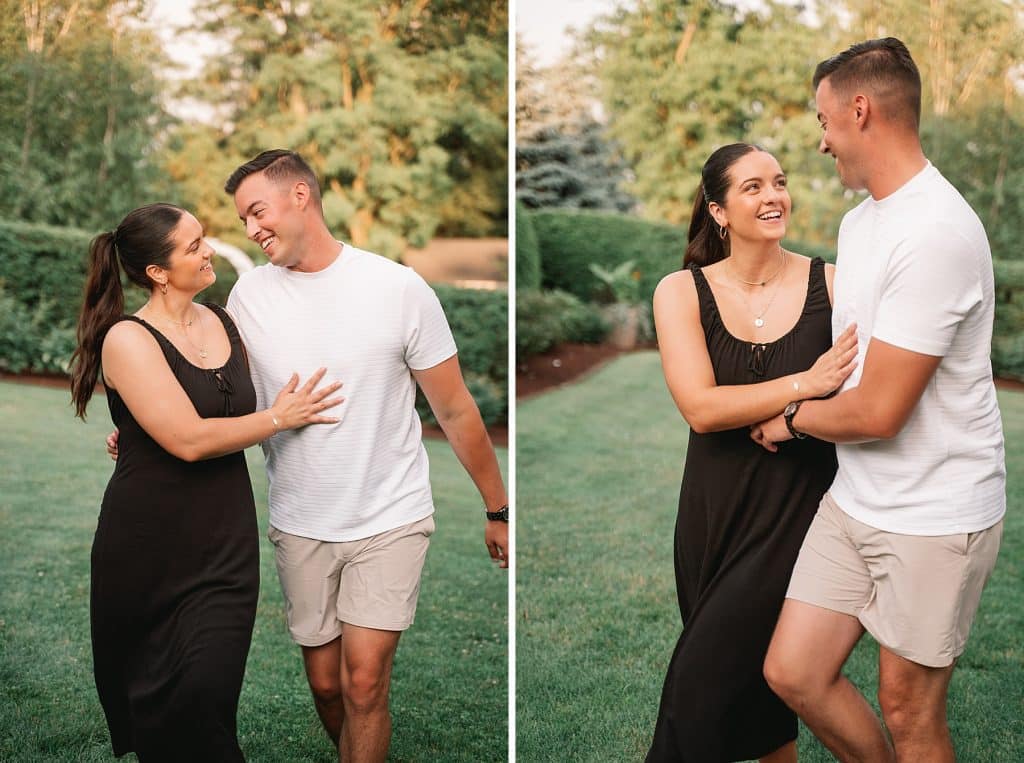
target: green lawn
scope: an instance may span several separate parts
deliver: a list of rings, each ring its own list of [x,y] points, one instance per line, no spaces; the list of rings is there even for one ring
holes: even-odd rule
[[[93,684],[88,618],[89,552],[102,493],[112,468],[101,441],[111,427],[103,397],[94,400],[88,425],[72,419],[68,392],[0,382],[0,700],[0,761],[103,761],[112,759],[106,728]],[[483,523],[478,495],[445,442],[427,442],[431,462],[438,526],[424,572],[416,624],[401,639],[393,675],[392,706],[394,729],[391,761],[479,761],[504,759],[507,742],[507,576],[490,563],[482,538]],[[249,761],[329,761],[337,759],[316,717],[303,674],[299,649],[288,639],[271,547],[263,538],[261,601],[239,709],[239,732],[243,751]],[[261,453],[255,448],[248,453],[262,532],[266,532],[266,486]]]
[[[680,628],[674,591],[672,537],[688,429],[667,394],[656,352],[626,355],[580,383],[521,403],[517,410],[517,556],[517,752],[519,761],[642,761],[652,732],[664,673]],[[1000,559],[984,595],[968,648],[954,675],[950,701],[951,725],[959,760],[969,763],[1020,762],[1024,757],[1024,517],[1024,394],[1000,393],[1009,458],[1009,507]],[[877,646],[866,636],[848,664],[848,675],[874,702]],[[832,756],[803,728],[799,742],[801,761],[830,761]]]

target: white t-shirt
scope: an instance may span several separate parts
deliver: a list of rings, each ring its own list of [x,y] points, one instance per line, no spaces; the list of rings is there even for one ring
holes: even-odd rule
[[[994,281],[990,249],[981,221],[956,189],[930,164],[894,193],[879,201],[869,197],[845,216],[840,228],[834,292],[833,337],[853,322],[858,323],[859,364],[842,389],[858,385],[870,338],[919,353],[943,358],[903,429],[893,439],[837,446],[839,469],[830,493],[839,506],[858,521],[889,532],[927,536],[972,532],[990,527],[1003,516],[1006,506],[1004,444],[990,361],[994,306]]]
[[[321,366],[328,369],[321,383],[340,381],[345,402],[324,414],[342,418],[338,424],[320,424],[278,433],[263,444],[268,476],[271,525],[287,533],[333,542],[365,538],[421,519],[434,513],[426,452],[421,441],[421,425],[414,407],[416,385],[410,371],[431,368],[456,354],[455,343],[436,294],[412,269],[346,244],[337,260],[321,272],[303,273],[267,264],[242,275],[231,292],[227,306],[242,335],[249,357],[251,374],[261,408],[271,405],[293,371],[298,373],[302,384]]]

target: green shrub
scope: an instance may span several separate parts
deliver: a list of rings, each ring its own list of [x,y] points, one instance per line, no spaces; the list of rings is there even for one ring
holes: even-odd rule
[[[54,321],[55,303],[50,300],[42,300],[29,307],[17,300],[0,285],[0,370],[12,373],[24,372],[66,374],[71,356],[76,346],[74,328],[58,326]]]
[[[638,299],[650,302],[655,287],[663,276],[680,268],[686,243],[686,231],[682,228],[618,214],[577,211],[548,210],[530,214],[539,246],[543,288],[567,291],[585,301],[592,301],[603,293],[605,286],[589,267],[593,263],[610,270],[626,260],[633,260],[638,274]]]
[[[996,288],[994,333],[993,337],[992,358],[994,376],[1024,380],[1024,262],[1014,261],[997,261],[994,268]]]
[[[508,364],[508,292],[460,288],[438,284],[433,287],[443,307],[458,347],[460,364],[470,390],[487,424],[504,423],[507,412]],[[418,407],[425,420],[432,421],[428,407],[421,398]]]
[[[527,214],[537,237],[544,288],[568,291],[586,302],[608,297],[607,286],[592,272],[591,263],[610,271],[628,260],[633,260],[638,278],[638,300],[650,304],[655,287],[663,276],[680,268],[687,241],[687,229],[662,223],[657,223],[626,215],[570,210],[546,210]],[[786,248],[808,256],[821,256],[828,262],[835,262],[835,252],[829,248],[787,241]]]
[[[517,291],[539,289],[541,285],[541,257],[536,233],[532,220],[532,216],[521,203],[517,201],[516,208],[516,248],[515,257],[516,287]]]
[[[599,343],[608,335],[609,326],[599,309],[594,305],[583,302],[573,295],[563,291],[519,291],[516,301],[517,312],[516,327],[516,352],[517,362],[529,356],[542,353],[561,342]]]
[[[66,327],[75,325],[81,305],[82,291],[86,272],[89,244],[92,238],[89,233],[74,229],[0,220],[0,280],[9,296],[31,310],[44,301],[51,301],[50,317],[59,326]]]

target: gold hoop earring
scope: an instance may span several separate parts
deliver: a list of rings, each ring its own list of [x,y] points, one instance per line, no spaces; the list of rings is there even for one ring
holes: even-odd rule
[[[725,240],[728,234],[728,228],[725,226],[720,226],[719,236],[721,240]]]

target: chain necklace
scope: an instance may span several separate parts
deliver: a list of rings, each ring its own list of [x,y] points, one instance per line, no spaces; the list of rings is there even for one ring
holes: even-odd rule
[[[777,283],[769,299],[762,309],[758,312],[751,308],[750,302],[740,289],[741,296],[748,311],[754,315],[753,325],[759,329],[765,326],[764,317],[770,308],[779,292],[781,287],[782,278]],[[784,250],[782,253],[783,258],[781,266],[772,277],[768,279],[769,281],[775,278],[784,268],[787,261]],[[767,281],[760,283],[753,283],[742,281],[748,285],[763,286]]]
[[[727,259],[727,266],[733,278],[738,281],[749,286],[758,286],[763,287],[778,276],[782,271],[785,266],[786,262],[785,250],[780,248],[780,264],[776,271],[769,277],[761,281],[749,281],[744,279],[737,275],[731,264],[731,257]]]
[[[192,347],[198,354],[201,359],[205,360],[208,356],[206,345],[205,327],[201,314],[197,313],[193,318],[183,322],[179,322],[157,314],[151,308],[149,302],[144,306],[147,312],[152,312],[155,318],[165,323],[178,329]],[[187,331],[195,322],[198,317],[201,334],[200,345],[196,345],[192,340]]]

